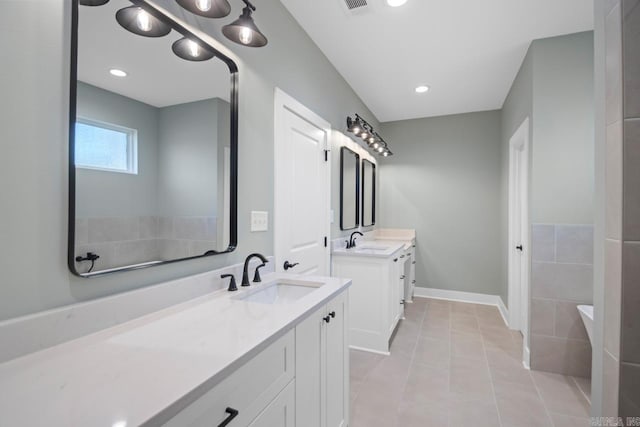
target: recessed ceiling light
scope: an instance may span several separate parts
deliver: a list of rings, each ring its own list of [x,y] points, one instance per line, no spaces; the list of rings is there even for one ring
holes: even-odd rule
[[[398,7],[403,5],[408,1],[406,0],[387,0],[387,4],[392,7]]]
[[[426,93],[428,90],[429,92],[430,87],[425,85],[422,85],[415,88],[415,90],[416,93]]]
[[[110,69],[109,71],[111,75],[118,77],[126,77],[127,75],[127,74],[124,70],[118,69]]]

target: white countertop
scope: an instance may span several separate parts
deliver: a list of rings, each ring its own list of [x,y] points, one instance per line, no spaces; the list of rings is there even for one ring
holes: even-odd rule
[[[219,291],[72,341],[0,364],[0,426],[106,426],[129,427],[170,418],[282,335],[298,322],[351,284],[350,280],[276,273],[264,276],[262,284],[235,292]],[[283,278],[325,282],[323,286],[291,304],[264,304],[237,300],[237,296]]]
[[[411,243],[403,241],[379,240],[357,240],[355,248],[347,249],[344,247],[334,249],[332,255],[345,256],[369,257],[382,258],[387,258],[401,250],[405,250],[411,247]]]

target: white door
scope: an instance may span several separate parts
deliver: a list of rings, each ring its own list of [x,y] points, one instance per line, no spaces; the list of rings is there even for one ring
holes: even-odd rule
[[[509,248],[508,252],[509,280],[509,328],[521,331],[524,339],[524,347],[523,361],[527,367],[529,363],[529,333],[528,329],[529,321],[529,307],[530,303],[529,292],[529,216],[528,212],[529,182],[529,166],[528,162],[529,152],[529,122],[528,117],[513,135],[510,141],[509,186]]]
[[[289,272],[301,274],[329,275],[329,250],[328,246],[330,201],[330,157],[327,153],[330,130],[330,124],[277,88],[275,102],[275,184],[274,221],[276,271],[283,271],[285,262],[295,265]]]

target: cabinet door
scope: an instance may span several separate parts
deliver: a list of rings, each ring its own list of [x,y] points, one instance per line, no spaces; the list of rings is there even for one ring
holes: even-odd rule
[[[292,381],[249,425],[249,427],[295,427],[295,389],[294,385],[295,381]]]
[[[348,331],[348,324],[346,307],[348,303],[348,293],[344,292],[327,304],[327,313],[330,317],[330,322],[326,324],[326,398],[327,406],[326,410],[327,418],[326,427],[346,427],[349,414],[348,408],[349,402],[349,376]]]
[[[325,323],[323,319],[327,307],[323,306],[302,322],[296,326],[296,385],[295,389],[296,401],[296,425],[308,427],[325,427],[325,397],[322,391],[325,387],[325,366],[326,362],[325,347]]]

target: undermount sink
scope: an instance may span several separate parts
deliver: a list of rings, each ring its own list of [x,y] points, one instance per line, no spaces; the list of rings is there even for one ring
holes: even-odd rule
[[[233,299],[249,302],[265,304],[291,304],[312,292],[324,284],[324,283],[308,281],[283,281],[282,280],[269,284],[267,284],[260,288],[243,295],[239,295]]]
[[[379,251],[381,252],[386,251],[390,248],[386,246],[385,247],[379,246],[363,246],[361,247],[357,247],[353,249],[357,251],[359,250],[362,251]]]

